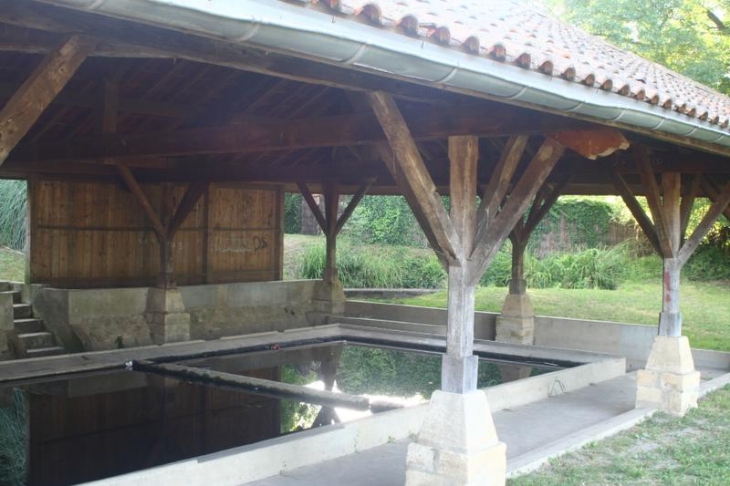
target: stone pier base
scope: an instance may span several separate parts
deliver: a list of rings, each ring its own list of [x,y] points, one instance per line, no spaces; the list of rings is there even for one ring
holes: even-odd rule
[[[524,281],[511,281],[510,286],[510,292],[507,296],[500,315],[496,319],[496,341],[505,343],[530,345],[534,344],[534,310],[529,296],[526,292]],[[513,365],[498,365],[504,382],[510,382],[529,377],[531,373],[531,367]]]
[[[506,480],[506,445],[498,440],[486,397],[482,391],[476,391],[465,394],[450,393],[438,390],[434,392],[422,427],[416,442],[409,445],[406,468],[406,486],[461,486],[472,485],[489,486],[504,485]]]
[[[517,294],[511,293],[507,295],[500,315],[496,318],[496,341],[501,342],[517,344],[527,344],[532,345],[534,342],[534,309],[529,298],[528,294],[524,293]]]
[[[186,310],[180,291],[176,289],[149,288],[145,317],[150,330],[150,336],[153,343],[158,344],[186,341],[190,341],[190,315]]]
[[[346,297],[341,283],[338,279],[332,282],[320,281],[316,283],[314,290],[312,302],[314,310],[308,314],[308,319],[312,325],[326,324],[330,315],[344,315]]]
[[[700,381],[700,373],[695,370],[689,342],[686,336],[675,337],[657,336],[652,347],[645,370],[639,370],[637,374],[637,388],[636,407],[655,407],[667,413],[677,416],[683,416],[688,410],[697,406]]]

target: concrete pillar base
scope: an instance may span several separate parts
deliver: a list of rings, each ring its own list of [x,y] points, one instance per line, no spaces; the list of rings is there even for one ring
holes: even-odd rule
[[[688,410],[697,406],[700,381],[700,373],[695,370],[689,342],[686,336],[675,337],[657,336],[654,341],[645,370],[639,370],[637,374],[637,386],[636,407],[653,407],[675,416],[683,416]]]
[[[337,278],[334,282],[318,281],[315,286],[313,296],[313,304],[315,311],[308,314],[308,319],[312,325],[326,324],[326,320],[329,315],[344,315],[345,309],[345,296],[344,289],[341,282]]]
[[[524,293],[518,294],[510,293],[505,300],[501,313],[496,320],[496,341],[515,344],[527,344],[532,345],[534,342],[534,309],[528,294]]]
[[[163,344],[190,340],[190,315],[186,310],[180,291],[176,289],[149,288],[145,317],[149,327],[151,340],[155,344]]]
[[[438,390],[432,396],[425,419],[417,441],[409,445],[406,468],[406,486],[463,486],[472,485],[489,486],[504,485],[506,480],[506,445],[498,440],[486,397],[482,391],[476,391],[465,394],[450,393]]]

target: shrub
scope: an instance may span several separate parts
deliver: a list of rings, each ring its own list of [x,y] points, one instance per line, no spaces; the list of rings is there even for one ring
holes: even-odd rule
[[[301,222],[302,202],[302,198],[301,194],[286,193],[284,203],[284,233],[297,234],[301,233]]]
[[[24,181],[6,180],[0,180],[0,246],[6,246],[16,250],[22,250],[25,242],[25,227],[27,196],[26,184]]]
[[[431,254],[425,255],[414,253],[411,249],[399,247],[367,247],[355,246],[343,240],[338,249],[338,275],[344,287],[349,288],[438,288],[443,285],[446,275],[435,256]],[[325,249],[323,244],[308,247],[304,254],[298,277],[308,279],[322,279],[325,264]]]
[[[691,280],[703,281],[710,280],[730,280],[730,249],[727,250],[715,245],[706,244],[701,246],[689,260],[683,270],[684,275]]]

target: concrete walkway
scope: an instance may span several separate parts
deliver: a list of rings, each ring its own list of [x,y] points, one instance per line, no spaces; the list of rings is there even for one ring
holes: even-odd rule
[[[512,409],[506,409],[493,414],[499,438],[507,444],[508,473],[513,473],[518,469],[524,471],[536,468],[547,459],[546,452],[574,448],[618,430],[627,428],[649,415],[651,410],[634,410],[635,390],[635,372],[569,393],[563,393],[558,382],[553,393],[557,396]],[[284,474],[249,483],[256,486],[337,486],[345,484],[352,486],[364,485],[403,486],[405,478],[406,451],[409,440],[388,444],[338,459],[290,471]]]

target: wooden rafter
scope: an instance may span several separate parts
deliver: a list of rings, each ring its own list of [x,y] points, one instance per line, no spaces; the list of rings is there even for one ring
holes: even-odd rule
[[[701,221],[682,247],[678,255],[678,259],[681,265],[685,264],[694,252],[717,220],[728,208],[730,204],[730,181],[724,187],[717,192],[711,206]]]
[[[290,120],[244,116],[236,118],[236,123],[220,127],[184,129],[171,132],[149,133],[87,138],[53,143],[33,144],[19,149],[14,156],[21,160],[69,160],[98,159],[106,157],[191,155],[201,154],[246,153],[292,150],[321,147],[354,146],[381,142],[386,140],[377,117],[371,113],[355,113],[357,114],[318,117]],[[435,108],[408,111],[404,115],[409,121],[410,134],[417,140],[432,140],[457,135],[470,135],[485,136],[539,132],[547,123],[544,117],[520,117],[510,110],[502,108],[485,113],[484,108]],[[574,123],[561,119],[552,123]]]
[[[525,151],[529,137],[524,135],[520,135],[511,137],[504,148],[502,154],[489,182],[482,194],[480,206],[477,212],[478,228],[478,233],[485,231],[488,221],[495,216],[499,210],[517,167]]]
[[[470,282],[474,284],[479,280],[490,263],[493,257],[499,249],[500,245],[507,237],[524,213],[557,162],[563,155],[565,147],[557,141],[548,138],[542,144],[511,191],[508,198],[498,213],[479,229],[476,246],[470,257],[475,263],[470,276]]]
[[[702,177],[700,183],[702,189],[708,198],[713,202],[714,202],[718,199],[720,192],[719,188],[711,181],[705,177]],[[730,205],[726,207],[723,213],[726,218],[730,220]]]
[[[96,41],[87,37],[79,36],[71,36],[53,51],[47,55],[13,96],[0,111],[0,166],[5,161],[10,153],[31,128],[57,95],[64,87],[89,54],[95,49]]]
[[[432,234],[437,245],[434,249],[452,264],[458,264],[459,239],[439,196],[435,186],[419,153],[406,122],[392,97],[384,92],[367,93],[368,100],[380,123],[388,139],[393,158],[389,167],[399,185],[403,184],[417,205],[413,210],[424,214],[428,232]]]
[[[618,174],[613,174],[612,176],[615,188],[630,211],[632,215],[637,222],[650,243],[658,254],[662,255],[662,248],[659,242],[659,237],[653,224],[646,214],[622,176]]]

